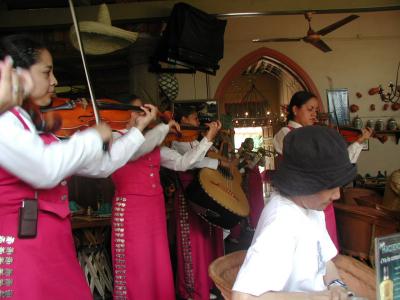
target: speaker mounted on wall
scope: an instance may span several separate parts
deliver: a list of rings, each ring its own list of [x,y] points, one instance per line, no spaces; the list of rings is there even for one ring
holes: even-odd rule
[[[157,47],[152,66],[154,71],[165,72],[167,71],[161,69],[159,62],[164,62],[169,64],[182,66],[187,69],[181,73],[193,73],[197,71],[215,75],[219,68],[218,61],[223,58],[224,42],[224,35],[226,24],[226,20],[221,20],[185,3],[177,3],[174,6],[166,27],[163,33],[159,44]],[[179,73],[181,69],[168,69],[171,72]]]

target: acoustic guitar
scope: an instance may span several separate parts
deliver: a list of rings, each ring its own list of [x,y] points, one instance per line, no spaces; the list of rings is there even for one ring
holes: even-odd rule
[[[241,185],[242,181],[242,177],[237,167],[237,161],[233,161],[229,168],[225,167],[219,166],[217,170],[206,168],[201,169],[197,177],[186,189],[186,197],[189,201],[190,205],[194,211],[207,221],[212,224],[223,228],[230,229],[239,223],[242,218],[249,215],[250,209],[248,201]],[[227,144],[224,144],[220,153],[213,152],[207,156],[214,158],[218,158],[227,157]]]

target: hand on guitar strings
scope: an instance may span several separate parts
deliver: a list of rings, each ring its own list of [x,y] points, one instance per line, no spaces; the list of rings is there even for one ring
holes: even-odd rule
[[[219,166],[227,168],[231,168],[230,167],[232,164],[231,160],[225,157],[221,157],[220,159],[219,157]]]

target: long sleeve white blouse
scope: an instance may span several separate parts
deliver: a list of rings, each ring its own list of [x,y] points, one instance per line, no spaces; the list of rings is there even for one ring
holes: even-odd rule
[[[211,166],[215,165],[214,170],[218,165],[218,161],[211,163],[210,165],[209,158],[204,157],[212,144],[205,137],[196,147],[192,148],[188,151],[181,153],[173,149],[163,146],[160,147],[160,165],[169,169],[177,171],[185,171],[189,169]],[[133,155],[132,154],[131,160],[135,160],[140,157],[152,151],[156,147],[161,145],[169,131],[169,126],[166,124],[159,124],[144,135],[145,141]],[[116,137],[122,133],[116,133]]]
[[[100,135],[94,129],[89,129],[74,135],[67,141],[45,145],[39,136],[30,118],[24,110],[17,108],[28,127],[30,131],[24,129],[23,124],[19,121],[17,117],[10,112],[6,112],[0,116],[0,166],[4,168],[27,183],[37,188],[49,188],[56,185],[65,178],[73,174],[84,164],[97,159],[102,156],[102,141]]]
[[[282,154],[283,150],[283,140],[286,135],[290,132],[290,128],[289,128],[285,126],[280,129],[274,137],[273,140],[274,150],[280,154]],[[363,147],[360,143],[356,142],[355,142],[351,144],[350,144],[347,149],[348,150],[349,158],[351,163],[356,163],[361,152]],[[293,128],[298,128],[302,127],[302,125],[298,123],[293,121],[289,121],[288,126],[289,126]]]
[[[114,171],[125,164],[144,141],[144,137],[138,129],[134,128],[122,138],[111,144],[109,152],[103,152],[102,147],[102,141],[96,130],[90,129],[74,134],[70,139],[46,145],[39,136],[29,116],[23,109],[19,108],[19,112],[30,130],[26,130],[16,116],[11,113],[7,112],[0,116],[0,165],[19,178],[36,188],[50,188],[56,185],[65,178],[74,174],[93,177],[107,177]]]
[[[210,147],[211,147],[212,143],[208,141],[206,137],[204,137],[200,142],[196,140],[191,142],[183,142],[173,141],[171,145],[171,148],[175,150],[182,155],[188,152],[195,151],[199,148],[203,147],[203,143],[208,143],[209,147],[204,151],[207,152]],[[218,167],[218,160],[212,158],[206,157],[205,156],[202,160],[197,162],[193,167],[194,168],[205,168],[217,169]]]

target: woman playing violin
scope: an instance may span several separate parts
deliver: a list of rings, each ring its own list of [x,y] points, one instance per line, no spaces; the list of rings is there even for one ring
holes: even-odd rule
[[[283,141],[284,137],[292,130],[305,126],[313,126],[317,121],[317,114],[319,107],[319,103],[316,97],[308,91],[300,91],[295,93],[292,97],[288,107],[288,125],[280,129],[274,137],[273,142],[275,151],[282,155]],[[372,133],[372,129],[368,128],[362,129],[362,134],[358,137],[357,141],[349,145],[348,148],[349,158],[352,163],[356,163],[357,160],[362,150],[362,143],[370,137]],[[331,203],[325,210],[326,225],[328,232],[337,248],[338,248],[338,243],[336,229],[336,224],[333,206]]]
[[[174,128],[179,129],[179,125],[172,119],[168,124],[160,124],[145,132],[145,141],[132,157],[131,161],[112,175],[116,190],[113,202],[112,243],[112,251],[114,270],[114,298],[125,297],[129,299],[162,299],[171,300],[175,299],[174,283],[168,245],[165,204],[163,192],[159,176],[160,166],[179,171],[184,171],[202,164],[204,157],[220,127],[216,123],[211,124],[204,140],[198,147],[194,148],[182,155],[168,147],[160,146],[169,132]],[[121,131],[117,134],[122,136],[141,114],[140,112],[132,111],[131,118],[126,130]],[[142,106],[142,101],[134,96],[131,105]]]
[[[317,121],[317,115],[319,108],[319,103],[316,97],[312,94],[305,91],[301,91],[294,94],[292,97],[288,107],[288,113],[287,117],[288,121],[288,125],[284,127],[275,135],[273,140],[275,151],[282,155],[283,139],[290,130],[304,126],[314,125]],[[351,163],[356,163],[362,149],[362,143],[370,138],[373,131],[372,129],[367,127],[368,128],[363,129],[357,140],[348,147],[349,156]]]
[[[5,250],[1,257],[2,261],[0,279],[7,284],[0,290],[0,298],[25,299],[37,300],[42,299],[93,299],[77,259],[72,235],[66,183],[63,179],[73,174],[90,175],[104,175],[123,165],[144,140],[141,131],[154,117],[149,108],[143,107],[146,115],[138,119],[136,125],[126,137],[115,142],[109,153],[102,151],[103,142],[110,141],[111,131],[108,126],[101,124],[96,127],[73,135],[69,140],[60,142],[52,133],[39,135],[30,117],[22,107],[16,107],[0,115],[0,192],[2,196],[0,202],[0,248]],[[49,95],[53,93],[57,81],[53,73],[53,64],[52,57],[46,47],[29,37],[22,35],[4,37],[1,42],[1,57],[8,55],[13,58],[14,66],[28,70],[33,80],[33,88],[24,103],[31,102],[35,105],[48,105]],[[37,211],[37,228],[31,225],[29,237],[18,232],[18,211],[29,197],[29,203],[38,203],[38,210],[33,210],[32,215]]]

